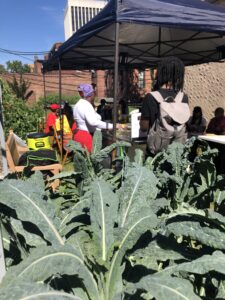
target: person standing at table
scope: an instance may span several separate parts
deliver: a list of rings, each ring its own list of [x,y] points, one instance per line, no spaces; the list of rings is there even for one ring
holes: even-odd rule
[[[186,123],[190,117],[190,111],[188,103],[188,96],[182,92],[184,81],[184,65],[182,61],[175,57],[169,57],[161,59],[157,69],[157,78],[155,86],[157,86],[157,91],[148,93],[145,97],[142,107],[141,114],[140,129],[143,131],[148,131],[147,146],[147,155],[154,155],[167,147],[170,143],[175,142],[185,143],[187,138]]]
[[[106,101],[105,99],[101,99],[100,104],[97,108],[97,113],[102,117],[100,118],[104,121],[106,120],[105,116],[106,106]]]
[[[214,118],[211,119],[208,125],[206,132],[209,133],[220,135],[221,135],[225,134],[225,122],[224,109],[221,107],[217,107],[214,113]]]
[[[78,87],[78,91],[81,97],[81,98],[74,107],[73,112],[74,119],[76,125],[73,126],[74,137],[74,141],[78,142],[90,152],[92,151],[92,136],[96,129],[102,129],[113,130],[113,124],[101,121],[101,115],[97,114],[93,106],[95,96],[95,92],[91,84],[80,84]],[[117,123],[117,130],[122,127]]]
[[[188,136],[188,137],[197,136],[203,134],[205,131],[207,123],[205,118],[203,117],[202,110],[200,106],[195,106],[197,107],[194,107],[192,116],[190,118],[187,124]]]

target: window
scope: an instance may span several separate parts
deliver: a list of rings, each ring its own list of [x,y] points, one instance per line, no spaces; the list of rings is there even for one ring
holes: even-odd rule
[[[89,11],[87,7],[85,8],[86,12],[86,21],[87,23],[90,19],[89,18]]]
[[[78,24],[78,9],[79,8],[75,7],[75,18],[76,26],[75,30],[77,31],[79,27]]]
[[[74,33],[75,29],[75,25],[74,14],[74,8],[72,5],[71,9],[71,13],[72,23],[72,30]]]
[[[90,19],[92,19],[93,15],[92,14],[92,8],[89,8],[90,15]]]
[[[82,20],[81,11],[81,7],[78,8],[79,12],[79,28],[83,27],[82,26]]]
[[[85,21],[85,9],[86,8],[82,7],[82,24],[83,26],[86,22]]]

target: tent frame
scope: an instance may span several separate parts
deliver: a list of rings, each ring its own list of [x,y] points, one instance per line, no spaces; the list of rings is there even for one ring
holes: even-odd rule
[[[174,49],[182,50],[179,56],[186,64],[189,60],[181,57],[186,54],[193,54],[200,58],[198,59],[194,57],[191,61],[192,65],[204,62],[205,60],[214,61],[213,55],[219,52],[219,47],[213,49],[200,51],[193,51],[183,48],[182,45],[187,42],[196,41],[200,41],[212,39],[219,39],[224,37],[224,31],[217,33],[217,31],[212,31],[212,35],[207,37],[198,37],[198,35],[205,31],[201,30],[193,31],[193,33],[190,37],[183,39],[172,40],[172,45],[170,40],[166,40],[162,41],[162,29],[165,25],[159,25],[158,30],[158,38],[156,42],[138,43],[119,43],[120,35],[120,24],[116,16],[114,24],[115,26],[115,40],[100,36],[100,31],[98,31],[92,36],[110,43],[103,46],[109,48],[114,46],[114,63],[112,59],[108,61],[107,57],[113,57],[112,55],[107,56],[107,53],[103,57],[96,55],[90,55],[79,50],[79,47],[86,40],[77,43],[76,47],[78,50],[69,50],[71,53],[80,54],[80,57],[76,55],[76,59],[83,59],[86,57],[94,60],[87,63],[85,61],[80,63],[79,67],[76,66],[76,69],[83,68],[81,69],[87,68],[88,69],[92,68],[101,69],[110,69],[114,68],[114,85],[113,120],[113,139],[116,139],[117,106],[118,98],[118,83],[119,71],[125,68],[128,69],[140,68],[141,65],[145,64],[145,68],[149,68],[156,66],[156,60],[160,57],[169,55]],[[59,52],[58,56],[59,86],[60,117],[63,119],[61,115],[62,113],[61,109],[62,105],[61,84],[61,62],[62,56]],[[129,53],[129,59],[125,64],[126,56],[126,52],[122,53],[119,53],[121,46],[139,53]],[[115,14],[118,15],[119,9],[119,5],[123,0],[115,0]],[[149,45],[148,49],[142,50],[137,47],[141,45]],[[162,52],[162,44],[170,48]],[[63,58],[64,62],[72,60],[72,56],[69,58]],[[85,50],[94,47],[90,45],[91,46],[82,46]],[[156,49],[158,46],[157,52],[152,56],[151,51]],[[97,43],[94,48],[102,47],[102,45]],[[148,54],[153,59],[148,61]],[[137,59],[139,60],[136,63],[130,64]],[[63,130],[63,125],[61,119],[61,130]],[[69,66],[65,64],[65,69],[69,68]],[[67,49],[63,49],[62,52],[67,50]],[[145,58],[141,57],[145,54]],[[207,55],[203,55],[204,52]],[[120,54],[122,57],[120,60]],[[48,69],[47,67],[44,72]]]

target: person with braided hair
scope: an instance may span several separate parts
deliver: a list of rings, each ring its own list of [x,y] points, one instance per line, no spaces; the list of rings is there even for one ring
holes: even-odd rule
[[[184,75],[185,68],[183,62],[176,57],[166,57],[161,60],[158,65],[156,79],[156,83],[154,88],[156,91],[148,93],[144,98],[141,112],[140,129],[148,132],[147,147],[147,155],[154,155],[165,148],[174,141],[184,143],[187,138],[186,123],[190,116],[190,111],[188,103],[188,96],[183,93]]]

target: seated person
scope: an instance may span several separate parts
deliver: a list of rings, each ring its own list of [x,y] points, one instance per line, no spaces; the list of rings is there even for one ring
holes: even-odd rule
[[[63,131],[63,135],[71,134],[71,128],[66,115],[64,113],[62,116]],[[56,123],[55,121],[55,127],[57,132],[60,132],[61,128],[60,119],[59,110],[57,113]]]
[[[214,113],[215,117],[211,119],[208,125],[206,132],[209,133],[220,135],[221,135],[225,134],[225,122],[224,109],[221,107],[217,107]]]
[[[59,135],[58,136],[59,139],[60,135],[61,127],[60,120],[60,106],[57,104],[51,104],[49,108],[51,109],[51,111],[47,117],[46,124],[45,132],[51,134],[49,135],[54,135],[54,126],[56,131]],[[67,117],[69,109],[67,106],[69,104],[65,103],[63,106],[62,113],[63,137],[63,145],[64,149],[67,144],[68,144],[69,140],[72,140],[72,132],[68,117]]]
[[[70,150],[66,147],[69,141],[72,140],[72,122],[70,125],[70,121],[68,113],[66,112],[65,105],[62,111],[61,109],[62,117],[60,120],[60,111],[58,108],[57,113],[57,117],[55,125],[55,130],[56,128],[57,133],[59,133],[59,138],[61,135],[60,136],[61,129],[61,125],[63,129],[63,145],[64,149],[68,150],[70,153]],[[62,122],[62,125],[59,123]]]
[[[195,136],[202,134],[205,132],[206,126],[207,123],[205,118],[204,118],[202,114],[202,110],[201,107],[197,106],[193,108],[193,115],[192,115],[187,123],[187,125],[188,137]]]
[[[57,110],[59,110],[60,106],[57,104],[54,103],[49,106],[49,107],[51,111],[48,115],[46,121],[45,129],[45,133],[49,133],[49,134],[53,135],[54,131],[53,133],[53,127],[56,123],[57,115]]]

